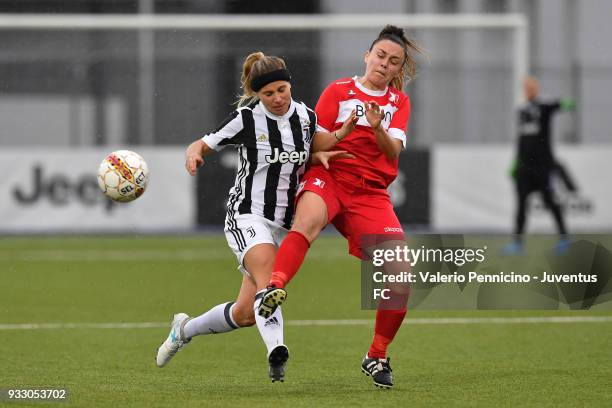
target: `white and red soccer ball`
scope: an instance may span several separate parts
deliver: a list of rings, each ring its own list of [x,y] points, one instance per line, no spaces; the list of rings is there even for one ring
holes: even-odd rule
[[[100,164],[97,177],[99,186],[104,194],[115,201],[122,202],[129,202],[134,200],[142,195],[146,189],[149,178],[149,170],[147,165],[143,158],[138,154],[129,150],[119,150],[109,154]]]

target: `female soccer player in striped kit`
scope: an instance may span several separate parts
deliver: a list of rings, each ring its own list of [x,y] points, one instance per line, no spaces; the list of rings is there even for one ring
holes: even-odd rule
[[[362,238],[368,235],[387,236],[388,241],[403,242],[403,232],[386,189],[397,175],[398,157],[405,145],[410,106],[408,96],[402,92],[405,77],[414,74],[415,64],[412,52],[420,52],[419,47],[405,36],[403,30],[394,26],[385,26],[365,54],[365,72],[363,76],[336,80],[324,90],[315,108],[318,119],[318,131],[332,132],[332,137],[326,136],[317,140],[314,145],[315,150],[342,149],[357,157],[353,161],[337,160],[327,169],[321,166],[313,166],[304,175],[301,189],[299,193],[294,223],[290,232],[281,245],[277,254],[269,287],[261,301],[258,310],[259,315],[268,316],[285,300],[286,294],[284,288],[297,272],[311,244],[326,225],[331,222],[348,241],[350,254],[363,259],[367,257],[367,248],[362,247]],[[408,292],[395,294],[401,300],[395,310],[387,310],[379,305],[376,318],[374,339],[362,363],[362,370],[372,377],[375,385],[388,388],[394,384],[386,353],[387,347],[393,339],[405,316]],[[341,125],[352,114],[356,114],[358,120],[354,131],[344,138]]]
[[[258,52],[248,55],[244,62],[241,82],[244,93],[239,102],[239,106],[217,130],[195,141],[187,148],[185,166],[190,175],[195,175],[196,169],[204,164],[203,156],[231,145],[238,148],[239,161],[235,183],[230,190],[225,223],[225,233],[229,246],[238,258],[240,271],[244,274],[237,300],[218,305],[198,317],[191,318],[185,313],[176,314],[171,325],[170,335],[157,350],[157,366],[162,367],[195,336],[227,332],[256,324],[267,347],[271,381],[283,380],[285,364],[288,358],[288,349],[283,343],[282,314],[279,308],[267,319],[255,315],[254,311],[260,299],[255,297],[258,290],[262,296],[270,278],[277,247],[289,228],[294,215],[294,202],[299,182],[309,158],[317,121],[315,113],[303,103],[294,101],[291,94],[290,75],[283,59]],[[343,152],[318,152],[311,159],[326,166],[328,160],[343,156]],[[355,126],[348,120],[338,133],[342,135],[349,133]],[[326,136],[318,133],[317,138]]]

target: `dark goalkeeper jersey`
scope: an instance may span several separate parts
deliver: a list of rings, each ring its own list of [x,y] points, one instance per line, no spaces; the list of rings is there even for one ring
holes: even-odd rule
[[[519,109],[519,135],[518,158],[518,164],[522,166],[533,167],[550,167],[554,162],[551,145],[552,121],[553,114],[560,109],[560,101],[544,102],[537,100],[528,102]]]
[[[524,104],[519,111],[519,138],[518,159],[519,165],[531,167],[549,167],[553,165],[554,161],[551,144],[552,120],[554,113],[558,111],[560,106],[560,101],[543,102],[537,99]]]

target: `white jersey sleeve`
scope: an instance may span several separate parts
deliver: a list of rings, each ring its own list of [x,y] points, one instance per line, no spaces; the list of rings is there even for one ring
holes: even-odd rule
[[[241,144],[241,133],[244,127],[242,115],[239,109],[229,115],[217,130],[202,137],[202,141],[212,149],[218,151],[229,145],[236,145]]]

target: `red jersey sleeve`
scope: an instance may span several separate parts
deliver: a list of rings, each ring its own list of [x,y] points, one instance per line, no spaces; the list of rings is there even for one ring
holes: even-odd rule
[[[317,130],[319,131],[332,132],[338,117],[339,105],[339,94],[337,90],[337,86],[334,82],[325,89],[319,98],[315,108],[315,112],[317,116]]]
[[[401,99],[399,104],[398,109],[393,116],[389,126],[388,132],[391,137],[401,140],[405,149],[406,145],[406,134],[410,113],[410,101],[408,97],[404,95]]]

